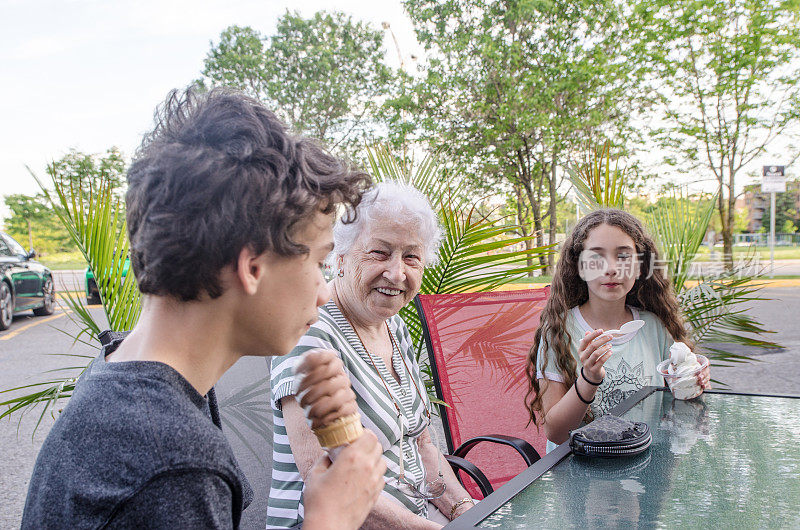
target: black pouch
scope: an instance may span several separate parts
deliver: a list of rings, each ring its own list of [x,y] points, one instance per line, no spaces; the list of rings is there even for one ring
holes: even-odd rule
[[[611,415],[605,415],[570,433],[570,447],[575,454],[592,457],[612,457],[634,455],[644,451],[651,445],[652,437],[648,425],[643,422],[633,422]]]

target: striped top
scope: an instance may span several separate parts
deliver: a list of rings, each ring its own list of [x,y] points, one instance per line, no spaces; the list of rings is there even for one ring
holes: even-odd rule
[[[337,351],[350,379],[364,427],[374,432],[382,446],[387,469],[385,476],[386,483],[382,495],[399,503],[420,516],[427,517],[427,501],[408,496],[408,486],[401,488],[398,482],[401,453],[404,459],[404,473],[407,480],[421,487],[425,479],[422,461],[417,443],[420,435],[430,423],[425,411],[430,405],[413,351],[413,345],[405,324],[397,314],[386,322],[396,341],[391,362],[400,379],[399,384],[380,357],[373,355],[374,367],[354,330],[332,300],[319,309],[319,319],[287,356],[273,358],[271,366],[271,404],[273,412],[273,470],[267,514],[267,528],[290,528],[303,520],[302,490],[303,484],[290,447],[280,403],[281,398],[297,394],[294,367],[300,355],[310,349],[323,348]],[[374,368],[379,370],[394,399],[387,392]],[[395,399],[403,415],[399,418],[393,400]],[[425,398],[421,400],[411,377]],[[411,372],[407,373],[403,357]],[[401,421],[404,434],[401,441]]]

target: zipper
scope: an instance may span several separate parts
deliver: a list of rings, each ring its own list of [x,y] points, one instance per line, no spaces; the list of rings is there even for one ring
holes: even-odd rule
[[[646,449],[652,443],[652,437],[646,440],[637,444],[631,444],[623,446],[610,447],[604,446],[593,446],[584,444],[580,444],[580,449],[588,454],[592,453],[596,454],[617,455],[623,455],[635,450],[640,451]]]

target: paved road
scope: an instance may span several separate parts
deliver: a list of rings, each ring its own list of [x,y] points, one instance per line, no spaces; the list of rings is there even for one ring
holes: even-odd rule
[[[775,262],[774,275],[800,275],[800,260],[777,260]],[[768,268],[770,264],[769,259],[761,260],[761,264]]]
[[[797,324],[797,316],[800,312],[800,287],[764,289],[763,295],[773,301],[755,303],[750,312],[778,332],[772,338],[786,347],[782,350],[757,355],[758,362],[714,369],[712,376],[736,390],[745,391],[800,394],[800,328]],[[55,353],[96,354],[96,349],[80,343],[72,347],[72,338],[57,330],[61,329],[74,333],[76,329],[62,311],[50,317],[18,316],[9,330],[0,333],[0,389],[38,381],[45,370],[75,365],[75,358],[49,355]],[[20,421],[0,420],[0,505],[0,528],[16,528],[19,524],[29,478],[36,455],[54,420],[48,413],[34,436],[33,431],[39,415],[29,414]],[[259,428],[266,432],[259,434],[242,427],[242,421],[236,419],[236,408],[223,407],[223,416],[242,432],[252,452],[227,424],[226,433],[243,468],[256,493],[255,501],[244,513],[241,527],[261,530],[264,526],[269,480],[267,471],[271,465],[271,430],[266,388],[262,385],[253,389],[251,399],[264,412],[260,417],[265,423]],[[221,402],[228,402],[266,376],[268,371],[265,359],[246,358],[239,361],[223,378],[217,387]],[[93,308],[92,313],[100,319],[102,313],[99,308]]]
[[[82,363],[87,360],[54,355],[68,352],[93,356],[94,352],[90,347],[80,344],[70,349],[72,339],[56,329],[62,329],[74,333],[77,329],[62,311],[48,317],[34,317],[30,314],[16,316],[9,330],[0,332],[0,390],[45,380],[41,375],[44,370],[66,367]],[[2,482],[0,489],[0,528],[18,528],[28,482],[36,455],[54,420],[50,414],[45,415],[35,435],[33,430],[40,416],[32,413],[22,417],[22,421],[5,419],[0,421],[0,471]],[[2,394],[0,400],[4,401],[8,398],[23,394],[23,392],[16,392],[10,395]],[[102,317],[102,311],[94,310],[95,317]]]
[[[760,295],[771,300],[754,303],[748,313],[764,323],[767,328],[776,332],[765,337],[784,346],[781,350],[769,351],[753,357],[759,362],[737,364],[730,367],[716,367],[712,373],[713,378],[729,385],[732,390],[766,393],[800,394],[800,326],[797,319],[800,314],[800,287],[788,287],[784,288],[764,288]]]
[[[692,276],[701,273],[708,275],[719,274],[724,270],[724,263],[718,254],[717,258],[709,261],[695,261],[690,268]],[[800,260],[792,259],[788,260],[775,260],[774,275],[779,276],[795,276],[800,275]],[[770,260],[767,258],[758,260],[742,270],[746,274],[753,274],[762,270],[768,274],[770,270]],[[735,259],[733,263],[744,268],[744,263],[740,264]]]
[[[85,270],[57,270],[53,271],[55,284],[59,291],[79,291],[83,292],[85,288]]]

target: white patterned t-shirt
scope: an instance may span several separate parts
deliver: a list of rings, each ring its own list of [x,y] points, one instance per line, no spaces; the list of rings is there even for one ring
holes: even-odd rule
[[[628,306],[634,318],[645,321],[645,325],[634,333],[615,338],[611,342],[613,354],[605,363],[606,375],[603,383],[599,388],[591,407],[592,412],[596,418],[607,413],[626,398],[645,386],[652,385],[663,385],[663,378],[657,373],[656,365],[669,356],[669,350],[674,341],[659,318],[653,313]],[[579,371],[581,365],[578,348],[585,333],[593,329],[585,320],[577,306],[569,310],[565,323],[566,330],[570,337],[570,351],[577,362]],[[542,369],[542,345],[537,356],[537,379],[546,378],[553,381],[563,382],[564,378],[559,372],[553,350],[549,348],[546,368]]]

